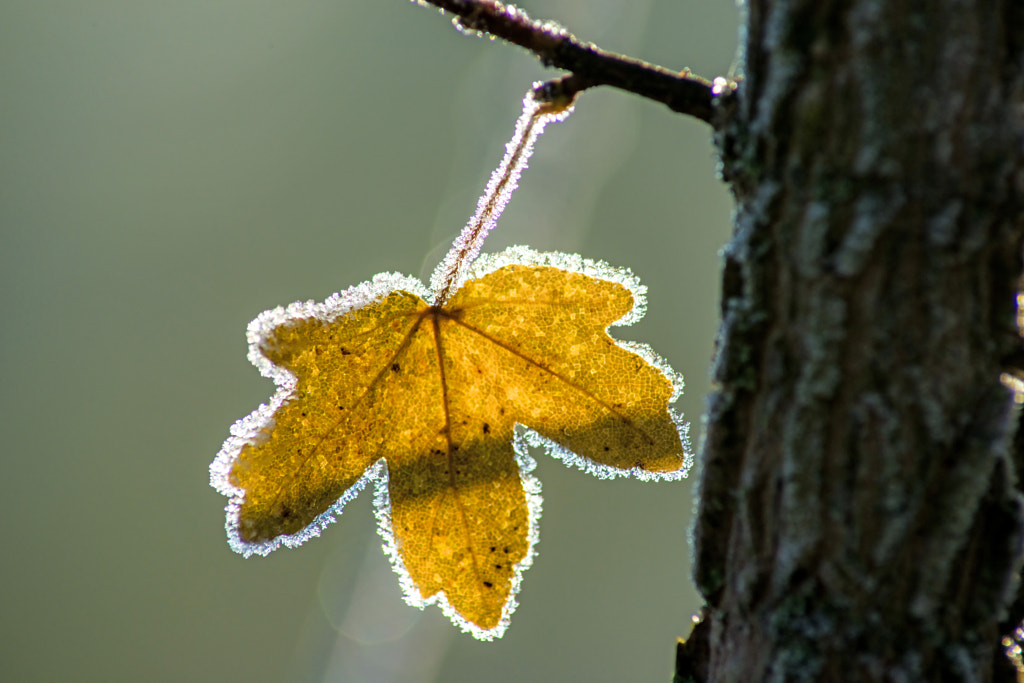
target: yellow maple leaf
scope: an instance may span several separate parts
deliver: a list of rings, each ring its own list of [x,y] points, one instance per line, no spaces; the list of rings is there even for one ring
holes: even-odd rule
[[[415,279],[386,273],[317,304],[310,301],[264,312],[249,326],[250,360],[279,387],[272,401],[238,422],[210,468],[212,485],[229,498],[226,526],[231,547],[246,556],[297,545],[318,534],[368,482],[374,481],[379,532],[409,602],[422,607],[435,601],[454,622],[480,639],[499,637],[507,627],[523,572],[531,564],[542,500],[526,445],[544,446],[555,457],[602,477],[631,475],[643,479],[683,478],[693,458],[686,452],[686,428],[670,410],[683,381],[645,345],[615,342],[606,332],[611,324],[629,324],[643,316],[644,289],[630,272],[565,254],[540,254],[521,246],[477,259],[481,246],[514,189],[535,141],[547,123],[568,117],[580,85],[569,78],[538,85],[524,99],[524,108],[503,160],[492,176],[474,214],[435,271],[428,289]]]
[[[566,254],[541,254],[517,246],[501,254],[479,258],[444,305],[429,305],[429,292],[416,280],[388,273],[317,304],[310,302],[265,312],[249,325],[250,360],[280,388],[273,400],[237,423],[211,468],[213,486],[229,497],[227,529],[232,548],[246,555],[268,553],[281,545],[294,546],[317,534],[368,481],[375,481],[377,511],[385,546],[411,603],[421,606],[436,601],[457,624],[483,639],[502,635],[515,604],[515,595],[537,539],[540,498],[526,444],[544,445],[554,456],[601,477],[632,475],[646,480],[684,477],[690,463],[684,426],[669,408],[681,388],[681,379],[646,346],[616,342],[606,332],[608,325],[630,323],[642,316],[643,290],[631,273]]]

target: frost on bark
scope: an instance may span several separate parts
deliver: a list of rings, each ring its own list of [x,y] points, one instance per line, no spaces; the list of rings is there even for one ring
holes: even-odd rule
[[[935,681],[1014,680],[998,641],[1024,614],[1009,609],[1016,595],[1022,548],[1021,448],[1014,441],[1019,414],[1000,375],[1021,372],[1015,296],[1021,278],[1024,199],[1024,4],[1017,0],[751,0],[745,8],[743,77],[736,91],[717,100],[716,134],[726,179],[737,201],[733,238],[725,250],[722,311],[699,482],[699,518],[693,530],[695,579],[707,603],[702,621],[681,648],[677,681]]]

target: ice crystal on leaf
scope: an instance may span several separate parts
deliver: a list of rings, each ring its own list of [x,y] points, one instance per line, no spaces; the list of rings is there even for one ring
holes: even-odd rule
[[[633,322],[643,314],[644,290],[632,273],[573,255],[535,252],[522,246],[478,258],[480,243],[505,203],[545,116],[559,117],[565,109],[542,112],[528,101],[516,135],[477,212],[435,274],[430,290],[416,279],[387,273],[317,303],[306,301],[264,312],[249,325],[249,360],[279,388],[271,401],[235,424],[210,469],[212,486],[229,498],[226,523],[230,547],[244,555],[264,555],[281,546],[293,547],[318,534],[364,486],[373,481],[379,531],[409,603],[420,606],[435,602],[457,624],[482,640],[500,636],[507,627],[523,573],[532,561],[542,500],[526,445],[542,446],[555,456],[596,476],[635,476],[646,480],[683,478],[690,463],[685,428],[669,407],[681,390],[682,380],[646,346],[613,341],[606,328]]]

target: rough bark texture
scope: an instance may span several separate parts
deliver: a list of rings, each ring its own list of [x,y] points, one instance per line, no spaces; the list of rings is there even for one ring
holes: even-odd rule
[[[1024,4],[1019,0],[749,0],[742,79],[735,93],[718,98],[716,128],[724,175],[736,197],[735,233],[725,252],[721,325],[701,458],[699,516],[694,531],[695,577],[707,604],[703,620],[681,648],[677,681],[955,681],[1014,680],[999,647],[1000,636],[1024,615],[1007,611],[1016,596],[1024,517],[1014,440],[1018,411],[1001,379],[1021,355],[1015,315],[1024,233],[1024,115]]]

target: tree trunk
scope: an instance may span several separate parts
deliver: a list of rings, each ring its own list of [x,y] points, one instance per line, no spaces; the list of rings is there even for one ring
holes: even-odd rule
[[[955,681],[1015,680],[999,640],[1024,614],[1014,602],[1024,543],[1017,410],[1003,373],[1021,374],[1016,296],[1022,273],[1024,170],[1024,4],[1019,0],[750,0],[746,8],[742,78],[736,91],[716,99],[716,127],[723,172],[736,197],[735,230],[724,256],[722,314],[699,478],[699,516],[693,531],[696,582],[707,602],[703,619],[680,650],[677,681]]]

